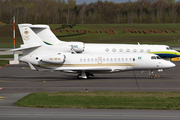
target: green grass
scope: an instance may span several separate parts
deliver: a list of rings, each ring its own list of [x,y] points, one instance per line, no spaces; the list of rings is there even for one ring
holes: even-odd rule
[[[180,108],[180,92],[113,92],[99,91],[96,91],[92,92],[66,92],[50,93],[40,92],[36,93],[32,93],[20,100],[16,103],[17,106],[30,107],[52,108],[85,108],[106,109],[158,109],[175,110],[179,110]]]
[[[5,60],[0,60],[0,67],[4,66],[10,63],[8,62],[10,61]]]
[[[70,28],[66,28],[64,29],[69,29],[78,30],[76,29],[83,30],[88,30],[94,31],[99,30],[97,31],[104,30],[113,30],[117,33],[115,34],[108,34],[104,32],[102,33],[96,33],[79,34],[76,32],[64,32],[66,31],[55,33],[55,34],[60,40],[65,41],[79,41],[87,43],[113,43],[126,44],[124,43],[131,44],[137,44],[138,41],[142,44],[164,44],[172,46],[180,46],[180,24],[87,24],[83,25],[79,24]],[[8,25],[4,26],[0,26],[0,47],[13,47],[12,30],[12,26]],[[170,32],[168,33],[161,33],[159,34],[155,33],[151,34],[137,33],[124,33],[124,29],[137,30],[135,31],[142,30],[167,30]],[[20,46],[20,44],[23,44],[18,28],[16,26],[16,48]],[[51,29],[60,28],[62,24],[54,24],[49,26]],[[172,33],[171,29],[175,30],[178,33]]]
[[[13,41],[12,37],[8,37],[4,36],[1,37],[0,35],[0,48],[13,48]],[[23,42],[21,38],[22,37],[16,37],[16,43],[15,47],[17,48],[20,47],[21,44],[23,44]]]
[[[76,29],[83,30],[89,30],[94,31],[99,30],[97,31],[104,30],[113,30],[117,33],[115,34],[110,34],[104,33],[106,32],[96,34],[92,33],[89,33],[80,35],[79,36],[77,32],[67,32],[63,31],[63,33],[55,33],[57,37],[61,40],[66,41],[79,41],[87,43],[122,43],[135,44],[138,42],[145,44],[165,44],[173,46],[179,46],[180,44],[180,42],[177,42],[179,39],[180,41],[180,24],[88,24],[84,25],[77,25],[73,27],[73,30],[78,30]],[[124,33],[124,31],[125,29],[136,30],[136,31],[141,30],[167,30],[170,32],[168,33],[163,33],[159,34],[155,33],[151,34],[137,33]],[[59,26],[57,25],[50,25],[50,26],[52,29],[56,27],[54,26]],[[170,29],[174,29],[177,33],[173,33]],[[68,29],[72,29],[70,28],[65,28]],[[175,42],[174,41],[175,39],[177,41]]]
[[[14,55],[0,55],[0,58],[14,58]]]

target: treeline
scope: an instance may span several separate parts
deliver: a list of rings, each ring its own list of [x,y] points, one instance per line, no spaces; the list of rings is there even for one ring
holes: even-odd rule
[[[14,15],[16,18],[16,23],[25,23],[40,24],[38,23],[47,24],[111,24],[134,23],[180,23],[180,2],[175,2],[175,0],[140,0],[133,2],[129,1],[125,3],[116,3],[107,1],[103,2],[101,0],[97,0],[96,2],[88,4],[84,3],[76,6],[76,0],[67,0],[67,2],[64,0],[0,0],[0,22],[8,24],[12,24],[12,19]]]

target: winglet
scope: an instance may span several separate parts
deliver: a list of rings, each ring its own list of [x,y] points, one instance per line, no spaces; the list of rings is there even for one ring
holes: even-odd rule
[[[29,61],[28,63],[30,67],[33,71],[38,71],[38,69],[33,66]]]

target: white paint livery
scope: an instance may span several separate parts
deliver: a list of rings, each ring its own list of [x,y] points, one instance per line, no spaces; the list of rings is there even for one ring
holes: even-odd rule
[[[42,42],[42,38],[45,38],[44,39],[49,36],[43,37],[42,33],[40,32],[44,30],[48,32],[49,27],[47,26],[40,26],[43,30],[32,30],[31,28],[35,29],[37,27],[33,26],[32,28],[30,24],[20,24],[19,27],[22,37],[24,44],[19,48],[13,50],[11,51],[18,50],[23,50],[23,54],[24,55],[19,58],[20,61],[27,62],[30,66],[32,70],[36,70],[38,71],[43,70],[45,69],[40,69],[35,65],[45,68],[46,70],[53,71],[61,71],[65,72],[78,73],[78,78],[88,78],[89,76],[93,76],[93,73],[109,73],[125,71],[134,70],[150,70],[151,78],[154,78],[152,70],[156,70],[170,68],[176,66],[172,62],[161,59],[159,56],[153,54],[143,53],[121,53],[121,54],[113,52],[114,53],[102,53],[94,54],[96,53],[90,54],[72,54],[72,49],[78,51],[83,51],[84,47],[84,44],[80,43],[81,45],[80,49],[74,49],[75,46],[71,47],[76,43],[70,42],[61,42],[57,43],[54,45],[50,45],[46,43]],[[23,37],[25,33],[26,38],[23,38]],[[51,37],[55,38],[53,35]],[[44,28],[48,28],[48,29],[44,29]],[[27,47],[22,47],[25,46]]]
[[[59,54],[61,55],[53,55],[55,56],[51,55],[43,57],[42,57],[41,61],[49,63],[58,64],[63,64],[65,61],[65,55]],[[39,57],[35,58],[38,59],[38,58]]]
[[[61,41],[53,34],[48,25],[38,25],[26,24],[22,24],[22,26],[28,26],[36,33],[39,38],[47,44],[56,46],[60,48],[62,47],[66,47],[67,48],[63,51],[66,52],[72,52],[85,54],[94,53],[134,53],[151,53],[156,54],[163,58],[169,58],[180,57],[180,53],[178,51],[172,50],[169,46],[165,45],[151,45],[141,44],[141,46],[138,42],[138,44],[90,44],[92,43],[87,44],[80,42],[67,42]]]

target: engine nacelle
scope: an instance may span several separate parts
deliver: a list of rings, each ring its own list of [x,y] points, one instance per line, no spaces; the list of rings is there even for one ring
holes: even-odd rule
[[[78,53],[82,53],[83,52],[85,48],[85,44],[82,42],[70,42],[70,44],[73,50]]]
[[[47,56],[42,58],[42,61],[45,62],[57,64],[61,64],[65,62],[65,57],[66,59],[65,55],[59,54],[61,55]]]

